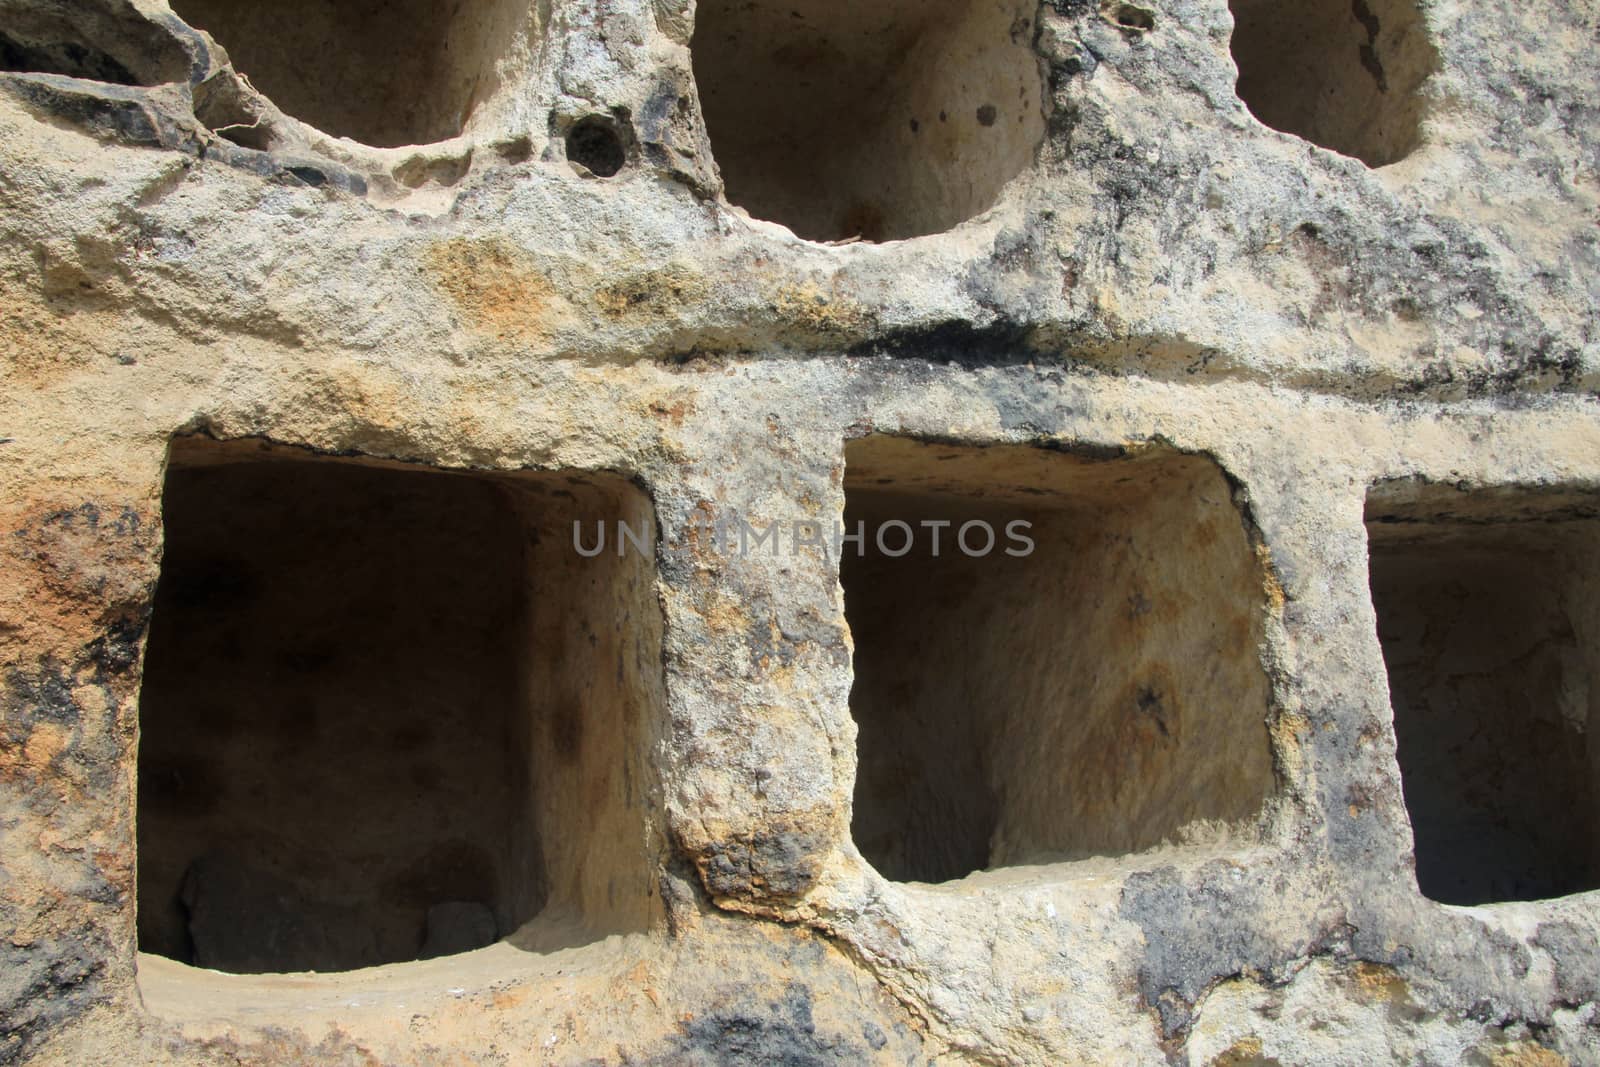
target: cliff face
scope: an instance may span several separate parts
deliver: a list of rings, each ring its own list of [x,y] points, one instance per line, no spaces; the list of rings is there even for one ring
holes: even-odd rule
[[[1600,104],[1600,11],[1579,2],[1028,1],[296,0],[0,0],[0,1063],[1600,1063]]]

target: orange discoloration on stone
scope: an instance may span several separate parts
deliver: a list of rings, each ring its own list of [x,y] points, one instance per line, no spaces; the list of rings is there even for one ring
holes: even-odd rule
[[[1522,1042],[1494,1051],[1490,1055],[1492,1067],[1567,1067],[1570,1063],[1568,1058],[1554,1051],[1529,1042]]]
[[[42,773],[66,750],[71,742],[71,730],[59,724],[47,722],[35,723],[23,748],[23,760],[25,765],[34,771]]]
[[[1208,1067],[1263,1067],[1279,1063],[1276,1059],[1263,1056],[1263,1042],[1257,1037],[1247,1037],[1241,1039],[1210,1061]]]
[[[1356,964],[1351,976],[1357,996],[1370,1003],[1375,1002],[1402,1004],[1410,1002],[1409,987],[1403,978],[1391,967],[1363,961]]]
[[[704,274],[692,268],[677,264],[630,274],[604,285],[594,293],[593,301],[602,313],[611,319],[654,318],[681,315],[706,298],[710,288]]]
[[[750,619],[742,603],[736,599],[720,594],[709,594],[701,611],[701,616],[705,621],[707,629],[712,634],[724,635],[743,632],[750,626]]]
[[[510,1011],[519,1007],[529,1000],[530,994],[527,989],[517,989],[515,990],[498,990],[493,993],[490,999],[490,1006],[497,1011]]]
[[[1292,779],[1299,779],[1304,773],[1305,759],[1303,744],[1305,735],[1310,729],[1310,723],[1304,716],[1297,713],[1288,712],[1271,719],[1269,728],[1272,735],[1274,748],[1278,755],[1283,773]]]
[[[451,298],[475,330],[507,341],[545,338],[568,312],[566,300],[557,292],[548,275],[539,271],[525,252],[501,240],[452,239],[431,247],[424,255],[424,264],[438,288]]]
[[[771,298],[771,306],[781,319],[809,333],[816,334],[831,334],[848,333],[861,329],[869,319],[868,310],[853,298],[835,291],[826,290],[814,281],[778,285]]]
[[[0,275],[0,363],[10,388],[48,388],[64,377],[92,366],[96,356],[105,354],[117,324],[114,316],[98,313],[83,316],[66,314],[50,307],[40,295]]]
[[[680,427],[684,424],[686,417],[694,412],[693,400],[682,396],[676,396],[672,398],[659,400],[650,403],[649,409],[652,415],[665,420],[675,427]]]
[[[121,502],[89,496],[79,501],[28,501],[9,513],[0,511],[0,567],[8,578],[0,592],[0,646],[30,647],[36,659],[40,649],[75,650],[103,635],[106,626],[135,615],[151,594],[155,578],[159,535],[157,523],[141,502]]]
[[[1272,564],[1271,551],[1265,544],[1255,544],[1254,549],[1263,577],[1263,587],[1267,597],[1268,608],[1273,617],[1281,617],[1284,609],[1286,597]]]

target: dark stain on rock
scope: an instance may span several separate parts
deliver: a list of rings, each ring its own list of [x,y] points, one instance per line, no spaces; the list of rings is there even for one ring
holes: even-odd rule
[[[1366,32],[1367,40],[1360,48],[1359,53],[1362,65],[1373,78],[1377,88],[1381,92],[1387,93],[1389,88],[1385,71],[1376,50],[1376,43],[1381,30],[1380,20],[1364,0],[1351,0],[1351,14]]]
[[[764,1003],[753,1002],[695,1017],[684,1024],[681,1035],[669,1050],[650,1061],[657,1064],[726,1065],[763,1064],[772,1067],[814,1067],[826,1064],[853,1064],[869,1061],[871,1049],[881,1048],[888,1041],[881,1028],[868,1024],[877,1035],[877,1042],[856,1043],[847,1039],[820,1034],[813,1018],[812,995],[806,985],[791,984],[781,998]]]
[[[53,74],[32,74],[0,77],[0,89],[31,111],[45,113],[98,139],[139,147],[163,147],[198,155],[199,147],[195,134],[156,107],[145,90],[107,83],[82,81]]]
[[[1160,692],[1155,687],[1145,686],[1140,689],[1136,702],[1139,713],[1151,721],[1164,739],[1169,738],[1171,734],[1166,718],[1167,713],[1162,701]]]
[[[1271,976],[1305,947],[1276,945],[1252,920],[1258,909],[1257,896],[1263,891],[1248,883],[1234,883],[1228,863],[1209,863],[1189,883],[1175,866],[1130,875],[1122,892],[1118,915],[1143,930],[1146,947],[1138,978],[1140,995],[1160,1019],[1164,1039],[1179,1038],[1189,1030],[1193,1006],[1216,981],[1248,971]]]
[[[13,730],[26,728],[31,722],[46,721],[69,726],[76,726],[82,713],[73,694],[73,680],[62,664],[48,656],[39,662],[37,670],[30,673],[14,667],[7,671],[7,692],[4,707],[7,714],[1,719]]]
[[[690,853],[707,891],[713,896],[770,902],[785,902],[800,899],[814,886],[831,839],[824,831],[791,823],[788,827],[765,828],[746,835],[737,835]]]
[[[105,968],[103,946],[95,943],[99,938],[89,935],[23,947],[10,944],[9,939],[0,940],[0,973],[7,976],[0,988],[0,1064],[20,1063],[39,1039],[64,1029],[69,1021],[103,998],[101,986]]]
[[[94,666],[97,681],[104,684],[110,676],[124,675],[138,662],[148,621],[148,614],[117,619],[99,636],[87,644],[83,649],[84,658]]]
[[[1551,954],[1554,960],[1556,987],[1563,1001],[1569,1004],[1580,1004],[1600,999],[1600,946],[1592,929],[1584,929],[1572,921],[1561,920],[1539,924],[1533,943]]]
[[[73,507],[54,509],[44,513],[13,532],[21,558],[41,566],[45,579],[54,591],[70,598],[105,601],[112,611],[127,611],[143,598],[143,583],[130,579],[129,574],[153,548],[151,533],[139,514],[127,505],[112,511],[89,501]]]
[[[895,358],[924,360],[935,363],[949,363],[965,368],[1016,365],[1028,362],[1035,354],[1029,344],[1033,331],[1032,327],[1001,318],[986,326],[976,326],[966,321],[948,321],[885,331],[876,339],[858,344],[848,354],[855,357],[883,355]]]

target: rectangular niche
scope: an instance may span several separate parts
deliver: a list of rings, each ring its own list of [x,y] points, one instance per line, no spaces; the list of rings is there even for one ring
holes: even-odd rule
[[[846,446],[846,532],[865,524],[865,553],[844,545],[840,575],[855,652],[851,709],[860,731],[852,834],[863,855],[890,880],[940,882],[986,868],[1127,853],[1256,818],[1275,783],[1267,724],[1270,690],[1260,657],[1267,598],[1265,575],[1226,477],[1212,460],[1161,449],[1109,460],[1020,446],[958,447],[873,436]],[[925,522],[944,522],[938,556]],[[1025,520],[1032,552],[1007,528]],[[901,556],[906,530],[915,531],[914,548]]]
[[[1600,748],[1591,740],[1600,725],[1600,689],[1593,681],[1600,668],[1600,496],[1542,490],[1478,489],[1404,481],[1374,487],[1367,500],[1371,593],[1387,672],[1405,802],[1413,829],[1418,885],[1427,897],[1452,905],[1542,899],[1600,887]]]
[[[475,115],[503,85],[514,84],[538,42],[537,6],[523,0],[337,0],[172,0],[172,11],[192,27],[205,31],[225,49],[234,67],[283,111],[329,135],[383,148],[435,143],[462,135]]]
[[[582,558],[573,548],[573,521],[654,527],[646,495],[620,477],[599,473],[465,474],[370,461],[322,458],[260,443],[181,439],[172,448],[163,499],[165,544],[140,692],[137,820],[139,949],[184,963],[237,973],[343,970],[463,952],[545,924],[595,937],[647,927],[657,912],[656,786],[649,759],[662,713],[660,626],[653,557],[637,552]]]

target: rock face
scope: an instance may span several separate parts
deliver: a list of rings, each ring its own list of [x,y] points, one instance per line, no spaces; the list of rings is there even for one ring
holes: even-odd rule
[[[1589,4],[1487,2],[770,0],[355,0],[0,0],[0,1063],[1600,1063],[1600,109],[1600,14]]]

